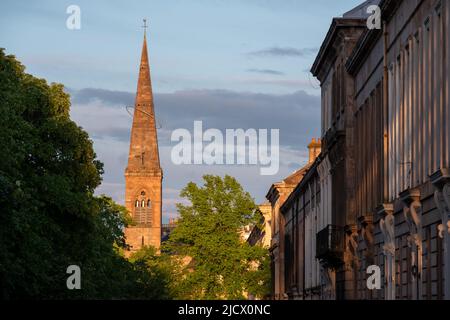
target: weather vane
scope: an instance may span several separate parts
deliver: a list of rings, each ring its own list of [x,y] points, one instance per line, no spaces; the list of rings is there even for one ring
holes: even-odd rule
[[[143,20],[143,24],[142,28],[144,28],[144,32],[146,35],[146,29],[148,28],[147,24],[147,20],[145,17]]]

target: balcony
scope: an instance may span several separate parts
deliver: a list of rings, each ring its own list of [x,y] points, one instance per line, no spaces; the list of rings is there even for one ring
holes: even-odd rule
[[[343,263],[343,258],[345,238],[345,233],[343,228],[336,226],[328,225],[327,227],[317,233],[316,244],[316,257],[325,267],[329,267],[331,268],[336,267]]]

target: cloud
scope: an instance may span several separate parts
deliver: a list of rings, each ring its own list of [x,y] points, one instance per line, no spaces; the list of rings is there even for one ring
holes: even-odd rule
[[[251,68],[253,69],[248,69],[247,72],[254,73],[266,74],[271,75],[284,75],[285,73],[280,71],[269,69],[259,69]]]
[[[73,104],[84,104],[98,100],[111,104],[127,106],[128,105],[133,105],[134,103],[135,94],[128,92],[99,89],[89,88],[85,88],[80,90],[76,90],[68,89],[68,91],[71,95],[71,100]]]
[[[288,79],[277,77],[276,78],[272,77],[265,78],[261,77],[254,77],[250,78],[241,78],[236,81],[246,84],[254,84],[270,86],[271,87],[276,86],[280,86],[288,88],[297,89],[300,87],[308,87],[316,90],[316,89],[309,80],[305,79]]]
[[[240,128],[245,129],[280,129],[280,144],[294,149],[303,147],[308,143],[310,138],[319,134],[320,116],[320,97],[299,91],[289,94],[280,95],[220,90],[188,90],[169,93],[154,94],[156,116],[161,127],[158,131],[160,145],[171,145],[170,136],[172,131],[179,128],[192,129],[194,121],[202,120],[205,128],[216,128],[220,130]],[[121,141],[129,141],[132,118],[124,106],[133,104],[134,94],[131,93],[90,88],[71,92],[73,105],[71,113],[74,120],[80,123],[94,138],[108,138]]]
[[[248,53],[249,56],[258,57],[304,57],[314,54],[319,50],[316,48],[301,48],[301,49],[290,47],[279,47],[273,46],[275,47],[266,48],[261,50],[253,51]]]
[[[246,190],[250,192],[257,202],[263,202],[266,193],[271,184],[287,176],[307,161],[307,145],[312,137],[317,137],[320,131],[320,97],[301,91],[281,95],[221,90],[188,90],[169,93],[156,93],[154,97],[156,116],[162,127],[158,132],[159,148],[161,163],[164,172],[163,191],[163,213],[166,220],[176,214],[176,203],[184,201],[179,196],[179,191],[189,182],[202,183],[203,174],[230,175],[236,177]],[[171,151],[174,144],[170,140],[172,130],[183,128],[193,131],[193,125],[196,120],[203,120],[203,129],[216,128],[224,132],[225,129],[280,129],[280,170],[276,176],[260,176],[260,166],[227,166],[189,165],[177,166],[171,162]],[[94,142],[94,147],[99,159],[106,166],[102,185],[97,189],[97,194],[104,193],[111,196],[119,203],[123,203],[124,193],[124,171],[128,158],[130,129],[132,124],[132,117],[124,107],[134,103],[134,93],[87,88],[82,90],[70,90],[72,103],[71,117],[88,132]]]

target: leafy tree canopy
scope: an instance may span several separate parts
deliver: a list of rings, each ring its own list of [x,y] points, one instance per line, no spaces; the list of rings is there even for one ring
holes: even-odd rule
[[[145,299],[168,298],[164,288],[166,284],[124,258],[120,253],[125,244],[123,229],[128,223],[126,210],[106,197],[94,197],[94,190],[100,184],[104,166],[96,158],[92,142],[86,132],[69,118],[70,100],[62,85],[58,84],[48,85],[45,80],[38,79],[24,72],[25,68],[13,56],[7,55],[0,48],[0,144],[2,154],[0,158],[0,298],[7,299],[34,298],[39,299],[91,299],[132,298]],[[73,264],[81,267],[81,290],[68,290],[66,286],[67,267]]]
[[[269,277],[269,262],[267,250],[258,246],[252,247],[242,239],[242,231],[245,226],[259,223],[260,214],[252,198],[233,177],[227,176],[223,178],[218,176],[204,175],[204,186],[199,186],[194,183],[190,183],[181,191],[181,196],[189,201],[189,205],[177,204],[180,217],[177,225],[164,248],[168,252],[186,258],[184,262],[184,272],[178,288],[179,298],[184,299],[243,299],[248,292],[260,297],[268,293]]]

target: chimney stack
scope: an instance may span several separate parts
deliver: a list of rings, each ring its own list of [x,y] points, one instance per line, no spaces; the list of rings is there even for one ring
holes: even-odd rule
[[[318,156],[321,152],[321,141],[322,140],[313,138],[311,142],[308,146],[309,152],[309,164],[313,163]]]

